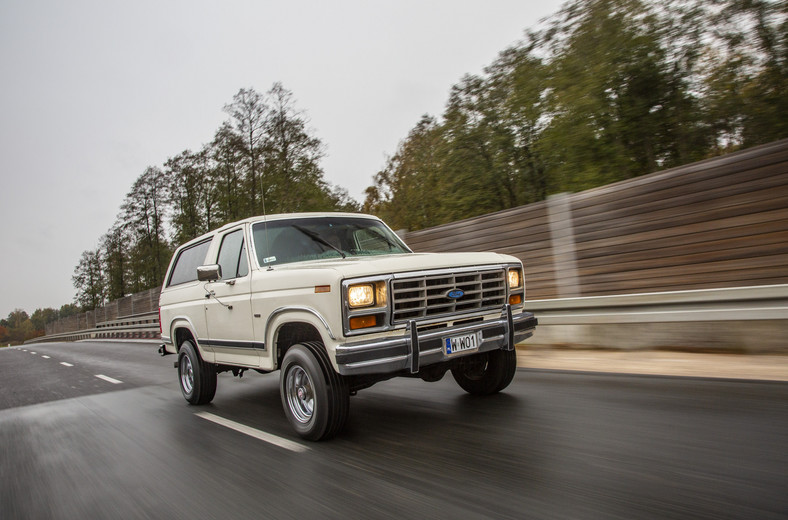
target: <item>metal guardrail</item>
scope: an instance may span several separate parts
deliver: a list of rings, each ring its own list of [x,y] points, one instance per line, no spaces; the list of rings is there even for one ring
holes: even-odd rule
[[[527,301],[525,306],[536,315],[541,325],[571,325],[594,324],[686,322],[740,321],[761,320],[788,320],[788,285],[769,285],[764,286],[680,291],[623,295],[584,297]]]
[[[25,343],[34,343],[64,341],[76,341],[90,339],[160,339],[159,317],[157,312],[146,313],[123,317],[113,320],[97,323],[95,328],[78,331],[49,335],[36,338]]]
[[[554,331],[575,328],[562,326],[585,326],[604,325],[607,332],[615,325],[634,326],[643,325],[637,329],[645,329],[650,324],[673,323],[675,328],[684,323],[683,331],[694,322],[737,322],[744,321],[777,324],[778,331],[788,328],[788,285],[768,285],[749,287],[678,291],[624,295],[568,298],[527,301],[526,308],[536,314],[543,332],[542,338],[563,343]],[[158,313],[152,312],[99,323],[96,328],[41,337],[29,342],[72,341],[88,339],[156,339],[160,337]],[[605,336],[599,342],[613,341],[612,336]],[[539,343],[539,327],[535,339]]]

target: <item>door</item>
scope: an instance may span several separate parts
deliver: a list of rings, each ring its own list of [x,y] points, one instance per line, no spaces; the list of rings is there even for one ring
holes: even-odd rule
[[[243,228],[237,228],[226,233],[222,236],[217,262],[221,267],[221,280],[205,284],[206,293],[205,308],[209,340],[202,342],[211,346],[215,353],[215,363],[259,367],[259,350],[263,346],[254,341],[250,293],[251,287],[248,252],[244,238]]]

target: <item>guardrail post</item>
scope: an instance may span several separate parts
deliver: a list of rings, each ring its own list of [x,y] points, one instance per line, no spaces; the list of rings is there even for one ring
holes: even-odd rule
[[[547,197],[547,208],[551,242],[554,272],[559,298],[580,297],[581,293],[579,279],[574,232],[572,223],[571,204],[571,195],[567,193],[562,193]]]

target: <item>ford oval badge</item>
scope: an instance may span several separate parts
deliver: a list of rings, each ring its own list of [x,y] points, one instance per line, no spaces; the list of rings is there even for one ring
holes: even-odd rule
[[[453,289],[448,292],[446,296],[453,299],[457,299],[461,298],[465,294],[463,290],[459,289]]]

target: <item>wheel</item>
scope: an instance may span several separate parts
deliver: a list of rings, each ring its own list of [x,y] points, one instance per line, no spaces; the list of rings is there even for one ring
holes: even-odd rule
[[[217,384],[217,374],[215,368],[202,360],[193,344],[189,341],[184,341],[180,347],[178,358],[178,371],[180,386],[185,399],[191,404],[197,405],[209,403],[215,396]]]
[[[465,359],[451,370],[452,375],[461,388],[472,395],[488,395],[499,392],[508,386],[512,381],[516,371],[517,363],[516,351],[494,350],[469,357]]]
[[[314,441],[334,437],[343,427],[347,418],[349,406],[349,391],[346,380],[334,370],[322,343],[315,342],[294,345],[287,350],[282,363],[280,378],[280,395],[285,414],[295,431],[303,438]]]

